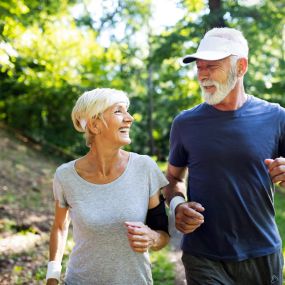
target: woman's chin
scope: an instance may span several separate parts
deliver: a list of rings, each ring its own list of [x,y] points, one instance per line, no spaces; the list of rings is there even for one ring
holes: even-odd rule
[[[131,144],[131,139],[129,138],[125,138],[127,139],[122,140],[122,146],[125,146]]]

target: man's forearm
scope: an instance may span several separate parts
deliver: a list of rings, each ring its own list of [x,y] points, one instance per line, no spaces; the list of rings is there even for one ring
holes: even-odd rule
[[[183,197],[185,200],[186,194],[185,180],[182,181],[170,181],[170,184],[166,186],[163,190],[164,195],[167,203],[169,205],[173,197],[179,196]]]

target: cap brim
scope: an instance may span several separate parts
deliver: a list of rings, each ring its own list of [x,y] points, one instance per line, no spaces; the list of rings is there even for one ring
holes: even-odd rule
[[[196,60],[196,59],[211,60],[219,60],[227,57],[231,55],[231,53],[222,51],[200,51],[190,55],[185,55],[187,56],[183,57],[182,62],[184,64],[188,64]]]

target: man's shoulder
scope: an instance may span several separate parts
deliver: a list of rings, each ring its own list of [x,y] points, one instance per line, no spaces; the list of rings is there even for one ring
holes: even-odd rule
[[[264,99],[251,95],[250,95],[252,103],[261,107],[261,108],[276,109],[283,108],[284,110],[284,108],[280,106],[280,104],[273,102],[268,101]]]
[[[189,119],[194,118],[201,115],[205,112],[205,103],[201,103],[201,104],[195,106],[190,109],[184,110],[182,111],[175,117],[175,121],[184,121]]]
[[[251,96],[251,104],[250,104],[252,111],[253,109],[256,114],[274,114],[274,116],[280,117],[283,121],[285,118],[285,108],[280,105],[279,103],[271,102],[268,101],[254,96]]]

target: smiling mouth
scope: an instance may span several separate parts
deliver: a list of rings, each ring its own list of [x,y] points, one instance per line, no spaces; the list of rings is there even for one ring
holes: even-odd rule
[[[211,85],[209,86],[203,86],[203,88],[207,90],[212,88],[216,86],[215,85]]]
[[[212,94],[216,92],[216,86],[214,85],[210,85],[208,86],[202,86],[202,87],[205,93],[206,92]]]
[[[130,130],[130,128],[120,128],[120,130],[119,131],[124,134],[128,134]]]

